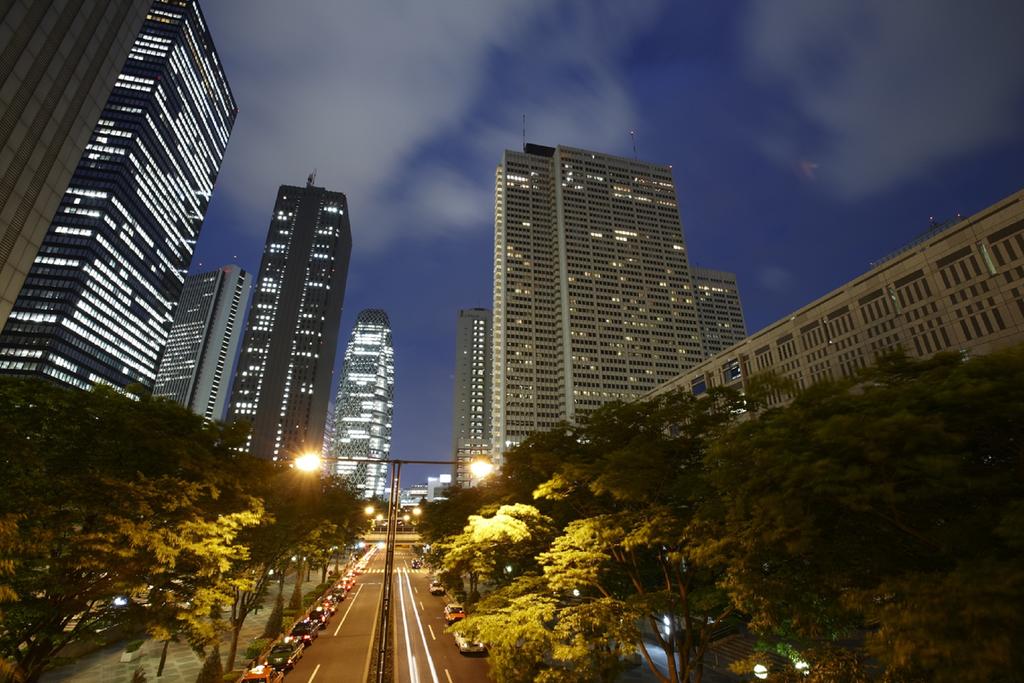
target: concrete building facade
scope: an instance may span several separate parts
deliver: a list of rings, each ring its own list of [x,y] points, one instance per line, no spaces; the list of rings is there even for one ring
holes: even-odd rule
[[[198,3],[193,0],[154,1],[139,31],[58,206],[0,336],[0,372],[40,376],[74,387],[86,389],[99,382],[121,388],[136,382],[151,390],[181,291],[238,110]],[[110,27],[87,25],[92,33],[105,34]],[[83,8],[102,4],[88,1]]]
[[[761,373],[774,373],[804,387],[824,380],[848,377],[877,360],[880,355],[900,349],[913,358],[924,358],[939,352],[955,352],[966,355],[981,354],[1024,341],[1024,189],[970,217],[935,230],[875,265],[871,270],[657,388],[650,395],[681,388],[699,395],[716,386],[744,387],[751,377]]]
[[[473,458],[482,455],[489,455],[491,448],[491,406],[492,334],[491,311],[485,307],[459,310],[456,329],[456,345],[453,402],[452,446],[454,458],[454,480],[460,486],[464,487],[473,485],[473,478],[468,466]]]
[[[550,429],[560,421],[580,419],[607,402],[638,397],[703,360],[690,272],[671,167],[561,146],[553,148],[527,144],[522,152],[506,151],[496,171],[493,336],[492,440],[496,456],[533,432]]]
[[[0,330],[4,326],[62,198],[146,16],[152,0],[10,0],[0,4],[0,148]]]
[[[701,340],[706,357],[711,357],[741,341],[746,337],[746,330],[736,277],[735,273],[696,267],[691,269]]]
[[[252,423],[246,449],[254,456],[272,459],[291,459],[303,453],[321,451],[352,242],[345,194],[314,186],[312,176],[305,187],[280,186],[275,203],[233,386],[228,420]]]
[[[223,420],[241,332],[241,321],[248,302],[252,281],[251,275],[236,265],[229,265],[214,271],[191,275],[186,278],[152,394],[168,398],[211,420]]]

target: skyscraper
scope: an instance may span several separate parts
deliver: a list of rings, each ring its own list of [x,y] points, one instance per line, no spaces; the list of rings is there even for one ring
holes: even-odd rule
[[[351,479],[366,497],[383,497],[392,430],[394,378],[394,356],[390,322],[385,311],[377,309],[366,309],[359,313],[346,350],[344,365],[335,401],[336,410],[335,419],[334,456],[342,460],[335,464],[336,472]],[[362,462],[344,461],[353,458],[381,461],[380,465]]]
[[[491,453],[491,380],[492,364],[491,311],[485,307],[459,310],[456,332],[456,349],[453,405],[452,444],[454,460],[454,481],[460,486],[468,486],[473,483],[469,465],[474,456]]]
[[[492,437],[497,454],[529,434],[554,427],[559,421],[580,419],[607,402],[635,398],[700,361],[703,357],[686,251],[670,167],[561,146],[553,148],[527,144],[522,152],[506,151],[496,171]]]
[[[235,119],[235,104],[198,5],[190,0],[170,2],[154,1],[59,204],[0,338],[0,372],[41,375],[81,389],[100,382],[122,387],[135,382],[151,389],[194,248]]]
[[[694,267],[690,269],[693,279],[701,339],[706,357],[710,357],[744,340],[746,335],[743,313],[735,273],[703,268]]]
[[[13,0],[0,4],[0,45],[4,46],[0,64],[0,245],[0,330],[5,323],[76,167],[151,4],[151,0],[113,0],[86,2],[67,0]]]
[[[331,380],[352,243],[346,196],[312,185],[312,176],[305,187],[280,186],[267,237],[232,392],[229,420],[252,423],[247,446],[252,455],[271,459],[290,458],[305,452],[321,452]]]
[[[187,276],[180,301],[176,310],[168,342],[158,370],[152,395],[167,397],[209,419],[222,420],[226,406],[235,357],[241,333],[241,321],[251,288],[251,275],[235,265],[229,265],[215,271]]]

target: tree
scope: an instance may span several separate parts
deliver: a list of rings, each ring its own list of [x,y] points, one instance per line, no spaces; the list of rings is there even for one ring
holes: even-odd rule
[[[21,677],[34,682],[57,651],[73,641],[92,638],[98,628],[122,623],[154,623],[157,614],[188,629],[203,630],[210,605],[220,598],[220,575],[243,550],[233,544],[240,529],[258,523],[262,512],[259,501],[245,494],[235,477],[237,431],[209,422],[169,402],[142,396],[131,398],[101,387],[91,392],[68,390],[43,381],[6,378],[0,380],[0,439],[6,445],[0,458],[0,473],[6,485],[0,515],[19,514],[16,543],[11,545],[10,558],[18,568],[9,581],[14,594],[0,629],[0,654],[13,660]],[[147,607],[151,592],[157,603]]]
[[[845,651],[834,646],[840,638],[860,635],[888,681],[982,682],[1015,681],[1024,662],[1024,618],[1018,608],[1024,598],[1024,347],[963,361],[951,353],[916,363],[899,356],[887,358],[858,378],[817,385],[799,394],[788,407],[768,411],[722,436],[707,457],[709,476],[724,504],[708,516],[702,559],[728,567],[722,584],[759,632],[785,636],[804,649],[812,670],[832,668]]]

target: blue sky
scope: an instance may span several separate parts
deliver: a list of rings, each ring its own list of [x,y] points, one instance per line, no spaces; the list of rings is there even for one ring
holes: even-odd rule
[[[389,311],[397,353],[393,456],[449,458],[455,317],[459,308],[490,305],[493,238],[493,174],[503,149],[520,147],[524,112],[529,141],[548,145],[565,144],[630,156],[630,130],[636,130],[640,158],[673,165],[691,263],[737,272],[749,332],[755,331],[868,269],[869,263],[912,239],[936,220],[977,211],[1024,185],[1024,4],[1014,0],[955,0],[710,2],[658,0],[487,0],[359,0],[216,0],[203,6],[240,110],[192,267],[194,272],[234,262],[256,273],[278,184],[300,184],[315,167],[318,184],[348,194],[354,242],[336,369],[358,310],[375,306]]]

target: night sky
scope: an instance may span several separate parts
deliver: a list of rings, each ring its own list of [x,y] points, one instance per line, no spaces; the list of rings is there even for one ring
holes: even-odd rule
[[[869,263],[916,237],[935,220],[973,213],[1024,186],[1024,4],[1017,0],[773,0],[761,2],[550,0],[359,0],[205,0],[204,10],[240,110],[192,266],[193,273],[233,262],[256,274],[278,184],[302,184],[315,168],[319,185],[348,194],[354,244],[333,384],[357,313],[365,307],[385,308],[393,325],[396,361],[393,457],[450,459],[454,332],[458,308],[491,307],[494,171],[503,150],[520,148],[524,113],[529,141],[550,146],[563,144],[632,157],[631,129],[642,160],[673,165],[690,263],[737,272],[748,332],[754,332],[868,269]],[[403,483],[441,471],[440,467],[412,472]]]

